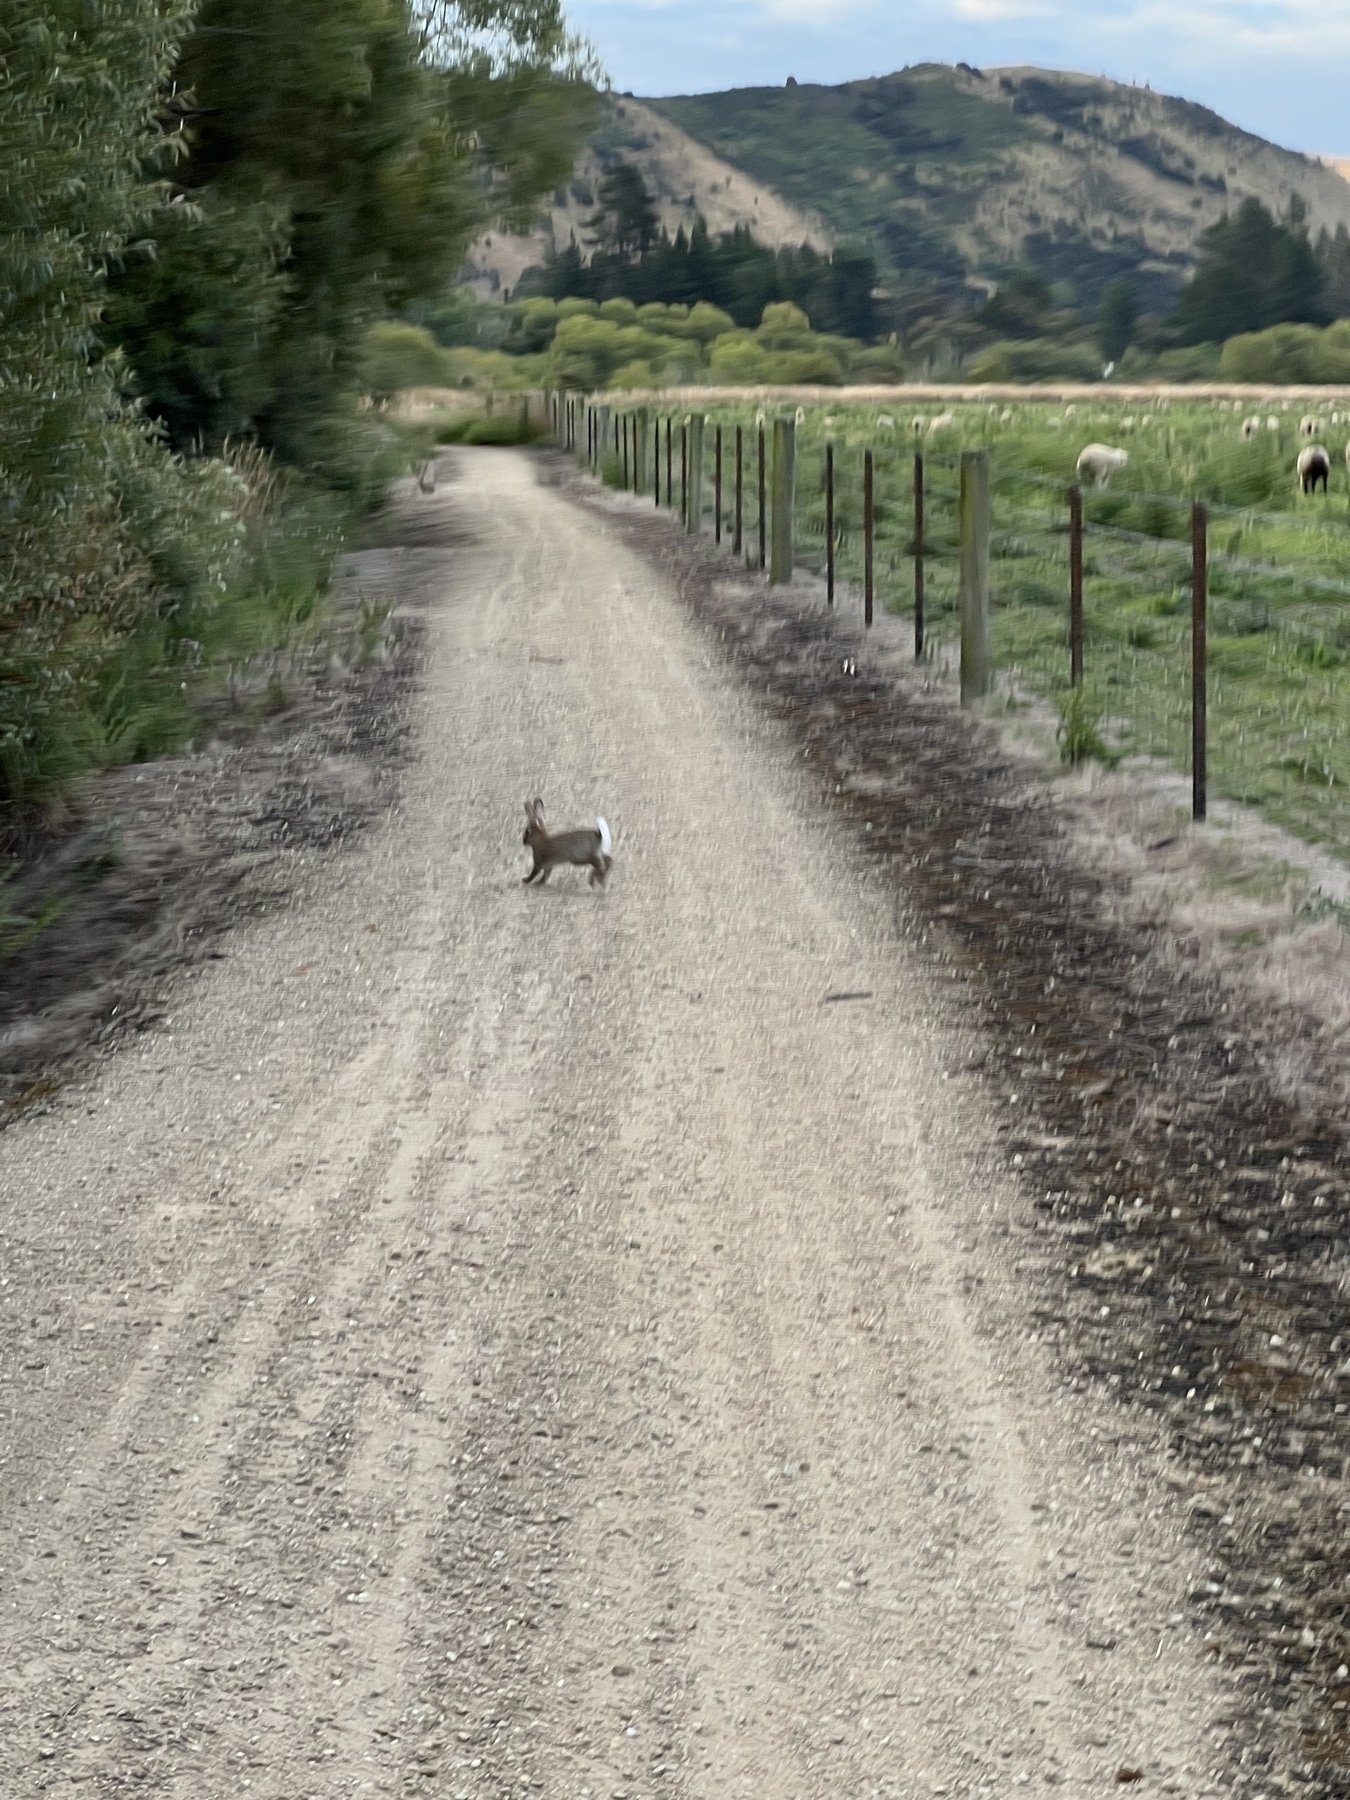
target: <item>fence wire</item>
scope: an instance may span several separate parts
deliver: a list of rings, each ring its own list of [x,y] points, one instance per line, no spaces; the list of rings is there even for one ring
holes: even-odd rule
[[[1345,724],[1350,693],[1350,521],[1327,515],[1304,518],[1252,508],[1212,505],[1209,533],[1209,771],[1212,790],[1257,807],[1301,836],[1350,852],[1350,747]],[[1114,487],[1084,494],[1084,695],[1106,747],[1116,755],[1153,757],[1190,771],[1190,499]],[[1010,706],[1038,698],[1060,708],[1068,696],[1069,517],[1066,485],[1009,464],[993,441],[990,562],[992,648],[1001,690]],[[811,412],[797,425],[793,538],[797,563],[823,575],[826,565],[826,446],[833,447],[835,565],[840,605],[858,606],[864,574],[863,460],[871,449],[874,475],[874,575],[877,609],[909,613],[914,594],[914,448],[904,432],[888,433],[880,443],[846,419]],[[925,657],[935,672],[953,667],[959,632],[959,456],[918,444],[924,458]],[[736,426],[742,433],[742,554],[752,568],[760,559],[760,418],[754,411],[723,408],[706,417],[701,530],[716,532],[715,432],[722,432],[721,541],[731,550],[734,530]],[[682,509],[681,434],[685,414],[648,414],[660,437],[662,504],[668,487],[665,426],[671,424],[673,506]],[[607,479],[623,480],[612,435],[601,454]],[[772,418],[763,416],[765,458],[772,457]],[[772,475],[766,467],[763,489],[771,505]],[[629,437],[630,482],[638,459]]]

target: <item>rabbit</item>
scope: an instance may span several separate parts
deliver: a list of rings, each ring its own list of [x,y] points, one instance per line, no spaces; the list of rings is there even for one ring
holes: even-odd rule
[[[590,885],[603,887],[612,863],[612,838],[606,819],[597,817],[594,829],[580,828],[550,836],[546,829],[542,798],[524,803],[528,822],[521,842],[533,853],[532,870],[523,878],[524,884],[546,881],[554,865],[590,866]]]

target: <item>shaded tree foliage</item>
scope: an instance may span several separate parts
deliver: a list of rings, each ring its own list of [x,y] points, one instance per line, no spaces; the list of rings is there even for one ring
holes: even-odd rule
[[[152,200],[143,179],[142,156],[156,129],[152,108],[186,20],[182,8],[152,0],[8,0],[0,19],[0,459],[0,812],[62,770],[61,719],[71,713],[103,657],[155,603],[158,569],[141,527],[146,512],[169,513],[175,486],[147,431],[119,394],[116,365],[91,359],[104,293],[100,260],[139,227]],[[147,501],[139,517],[127,499],[132,489]]]
[[[552,66],[564,35],[553,0],[414,9],[398,0],[202,0],[178,62],[167,122],[187,151],[171,172],[171,202],[154,222],[151,253],[125,256],[116,277],[108,334],[128,355],[148,404],[180,446],[217,446],[227,433],[249,430],[283,459],[315,469],[340,486],[359,480],[352,424],[365,334],[372,320],[444,287],[474,231],[488,218],[518,224],[537,197],[565,174],[593,112],[593,91],[573,72]]]
[[[1307,236],[1303,203],[1295,195],[1284,223],[1280,223],[1257,198],[1245,199],[1235,214],[1224,216],[1201,236],[1195,276],[1181,294],[1172,320],[1182,344],[1220,342],[1235,335],[1261,331],[1281,323],[1324,324],[1330,317],[1323,298],[1324,271]]]
[[[1103,358],[1108,362],[1118,362],[1132,342],[1140,313],[1138,296],[1130,282],[1117,280],[1110,283],[1103,292],[1098,319],[1098,342]]]
[[[622,260],[641,255],[648,250],[658,235],[659,218],[640,172],[630,164],[620,164],[606,175],[600,186],[597,211],[588,222],[591,244],[600,251]]]

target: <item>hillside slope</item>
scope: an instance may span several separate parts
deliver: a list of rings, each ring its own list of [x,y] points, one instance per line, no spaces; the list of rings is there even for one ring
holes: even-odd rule
[[[799,85],[657,100],[647,104],[709,148],[802,206],[817,209],[836,234],[872,238],[894,278],[907,288],[989,283],[1014,261],[1025,260],[1090,304],[1112,276],[1130,273],[1152,305],[1164,304],[1189,270],[1199,233],[1250,194],[1280,215],[1296,192],[1304,198],[1314,231],[1350,222],[1350,185],[1335,169],[1241,131],[1202,106],[1107,80],[1021,67],[987,70],[921,64],[889,77],[831,87]]]
[[[747,171],[726,160],[641,101],[614,97],[607,101],[602,122],[582,152],[567,188],[556,190],[551,206],[526,237],[491,232],[474,244],[467,260],[466,278],[482,298],[495,298],[514,287],[524,269],[544,261],[551,251],[565,249],[573,235],[584,249],[600,183],[606,171],[622,160],[639,166],[665,228],[673,235],[682,224],[687,230],[701,214],[714,235],[747,224],[758,242],[775,248],[809,243],[821,251],[831,249],[834,236],[813,208],[792,202]]]
[[[1130,275],[1149,309],[1166,311],[1191,266],[1199,233],[1250,194],[1280,215],[1297,192],[1308,207],[1312,230],[1350,224],[1350,184],[1336,168],[1245,133],[1199,105],[1106,80],[1021,67],[983,71],[927,63],[882,78],[829,87],[806,84],[649,100],[612,97],[569,185],[526,239],[493,234],[475,245],[469,264],[474,285],[483,295],[513,288],[523,270],[575,236],[581,244],[604,170],[623,160],[640,168],[669,231],[702,213],[714,233],[744,224],[768,245],[865,239],[873,246],[888,287],[920,297],[989,288],[1012,263],[1026,261],[1063,286],[1064,301],[1090,306],[1113,276]]]

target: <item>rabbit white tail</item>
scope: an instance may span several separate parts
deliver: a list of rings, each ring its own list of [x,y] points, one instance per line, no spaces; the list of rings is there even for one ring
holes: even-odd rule
[[[596,817],[596,828],[599,834],[601,854],[607,857],[612,854],[612,839],[610,829],[604,817]]]

